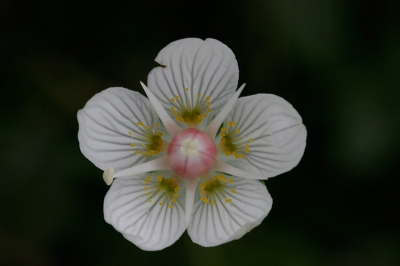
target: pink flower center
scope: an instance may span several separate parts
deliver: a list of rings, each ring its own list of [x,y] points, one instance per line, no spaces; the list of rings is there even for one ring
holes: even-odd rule
[[[177,174],[183,177],[192,178],[201,176],[209,172],[213,166],[216,158],[217,152],[216,145],[208,135],[197,129],[191,128],[187,128],[176,135],[169,144],[167,153],[171,168]]]

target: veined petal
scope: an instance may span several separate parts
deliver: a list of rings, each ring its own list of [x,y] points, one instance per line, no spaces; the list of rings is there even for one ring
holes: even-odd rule
[[[130,178],[118,178],[113,183],[105,198],[104,205],[104,215],[106,222],[110,223],[116,230],[122,233],[124,237],[139,247],[144,250],[160,250],[173,244],[182,234],[186,230],[185,219],[185,185],[176,178],[172,177],[170,172],[165,171],[144,175],[131,176]]]
[[[162,66],[153,69],[148,76],[148,88],[156,95],[172,117],[181,122],[186,122],[186,124],[195,123],[198,116],[201,116],[201,121],[200,128],[205,128],[212,116],[216,115],[225,103],[234,93],[237,87],[238,77],[238,67],[237,62],[233,53],[225,44],[213,39],[207,39],[204,41],[200,39],[189,38],[176,41],[171,43],[161,50],[155,60]]]
[[[251,96],[240,98],[236,106],[230,114],[226,118],[216,139],[220,149],[220,154],[218,158],[226,163],[243,170],[267,178],[275,176],[290,170],[297,165],[303,155],[306,143],[306,137],[307,133],[305,127],[302,123],[302,119],[295,109],[285,100],[277,96],[269,94],[260,94]]]
[[[78,111],[79,130],[78,137],[80,144],[80,148],[83,154],[98,167],[103,170],[111,166],[117,172],[128,167],[160,157],[164,152],[169,136],[147,98],[136,92],[121,88],[109,88],[97,94],[90,99],[82,110]]]
[[[231,176],[226,176],[219,174],[212,179],[200,181],[199,189],[196,193],[193,209],[193,216],[188,228],[188,233],[192,241],[206,247],[219,245],[241,237],[263,221],[269,212],[272,206],[272,199],[266,188],[260,181],[247,179]]]

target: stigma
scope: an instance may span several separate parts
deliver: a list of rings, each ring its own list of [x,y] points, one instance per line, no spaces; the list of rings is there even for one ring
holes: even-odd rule
[[[193,128],[187,128],[176,135],[169,144],[167,152],[168,159],[172,170],[178,175],[185,178],[194,178],[208,173],[214,165],[217,154],[217,149],[215,144],[211,138],[200,130]]]

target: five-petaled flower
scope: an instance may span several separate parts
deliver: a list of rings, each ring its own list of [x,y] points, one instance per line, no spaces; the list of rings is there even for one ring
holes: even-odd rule
[[[239,238],[256,226],[266,217],[272,207],[272,199],[261,180],[276,176],[295,167],[301,159],[305,148],[306,130],[298,113],[287,101],[275,95],[261,94],[238,98],[245,85],[236,91],[239,71],[235,57],[231,50],[219,41],[211,39],[203,40],[190,38],[173,42],[160,51],[156,59],[161,66],[155,68],[149,73],[147,87],[141,83],[148,99],[137,92],[115,87],[107,89],[97,94],[78,112],[79,128],[78,136],[82,153],[98,167],[104,171],[103,178],[108,185],[112,184],[105,198],[104,207],[105,220],[109,223],[127,239],[144,250],[160,250],[173,244],[186,229],[193,242],[206,246],[215,246]]]

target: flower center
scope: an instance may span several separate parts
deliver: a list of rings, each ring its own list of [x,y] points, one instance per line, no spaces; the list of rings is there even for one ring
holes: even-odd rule
[[[169,144],[167,153],[169,162],[172,169],[175,173],[183,177],[190,178],[201,176],[209,172],[213,166],[216,158],[217,152],[216,146],[210,137],[198,129],[193,128],[189,128],[180,132],[173,138]]]

